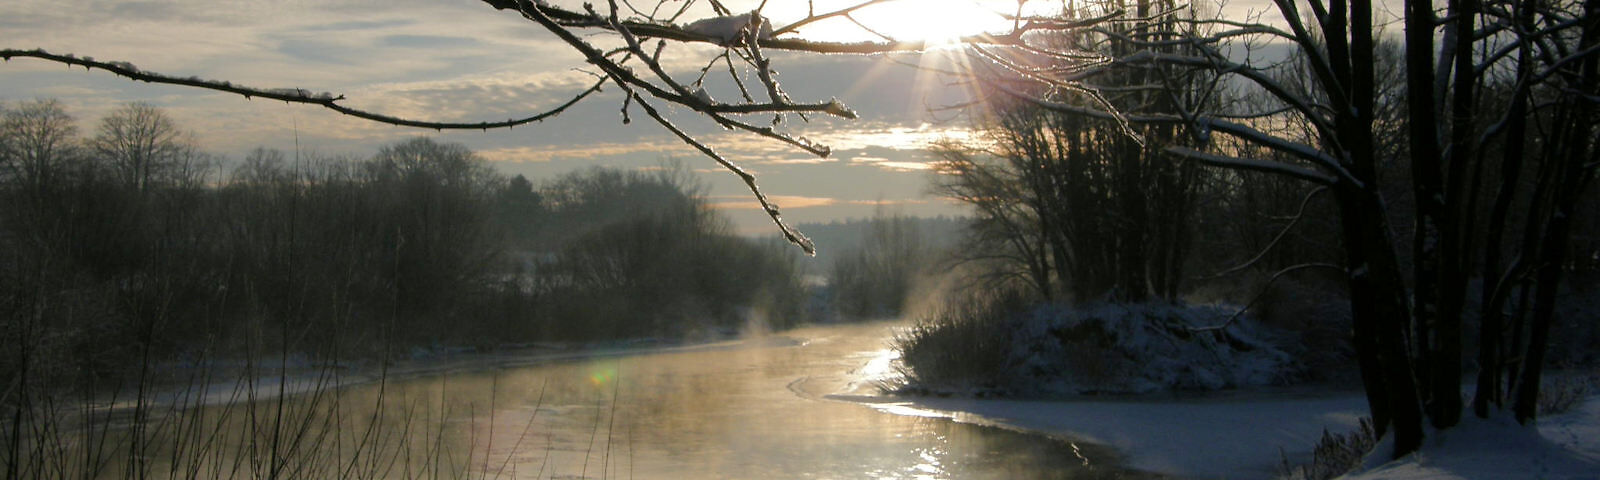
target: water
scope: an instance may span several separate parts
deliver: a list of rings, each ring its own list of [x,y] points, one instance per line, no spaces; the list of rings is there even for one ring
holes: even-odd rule
[[[891,374],[887,344],[892,325],[813,327],[746,341],[685,350],[580,359],[388,381],[289,397],[289,401],[242,402],[158,422],[166,427],[144,429],[170,433],[139,448],[120,436],[108,450],[141,452],[136,455],[112,455],[116,477],[132,463],[151,475],[193,477],[411,478],[686,479],[1032,479],[1144,477],[1116,468],[1113,453],[1090,445],[959,422],[927,412],[863,405],[829,396],[874,394],[873,382]]]

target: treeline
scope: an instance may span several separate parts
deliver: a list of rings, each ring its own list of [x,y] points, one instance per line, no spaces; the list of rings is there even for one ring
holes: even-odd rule
[[[921,300],[938,294],[938,282],[943,279],[942,267],[949,267],[947,260],[969,221],[958,217],[912,217],[880,207],[873,217],[821,223],[802,224],[798,227],[823,248],[816,257],[823,285],[818,290],[815,305],[822,308],[813,317],[834,320],[855,320],[896,318],[909,313]]]
[[[802,320],[804,295],[795,260],[785,248],[737,237],[702,199],[694,179],[670,165],[652,173],[591,169],[544,181],[500,175],[464,146],[421,138],[390,145],[365,158],[289,154],[261,147],[227,170],[163,112],[147,104],[128,104],[102,119],[92,137],[79,134],[74,119],[53,99],[6,104],[0,114],[0,277],[0,373],[23,384],[64,374],[93,379],[168,360],[223,359],[285,353],[383,357],[438,345],[488,345],[546,340],[581,341],[644,337],[675,338],[737,331],[756,321],[764,328],[784,328]]]
[[[1296,31],[1287,58],[1239,63],[1214,48],[1244,48],[1246,31],[1191,26],[1224,22],[1161,0],[1089,2],[1091,12],[1169,12],[1171,17],[1053,33],[1048,43],[1082,49],[1084,57],[1018,51],[1005,58],[1038,71],[974,71],[963,78],[994,94],[974,103],[970,115],[982,141],[941,146],[936,191],[972,206],[976,220],[961,254],[1004,299],[944,316],[947,324],[981,322],[1016,331],[1009,319],[1037,316],[1039,307],[1089,310],[1099,303],[1176,303],[1222,299],[1244,305],[1249,315],[1299,334],[1286,347],[1316,361],[1312,374],[1358,377],[1366,389],[1380,434],[1390,423],[1402,428],[1401,453],[1415,447],[1423,420],[1445,429],[1461,419],[1461,378],[1476,370],[1475,414],[1483,418],[1494,408],[1513,409],[1521,422],[1532,420],[1543,368],[1595,360],[1582,352],[1600,344],[1593,310],[1600,253],[1599,197],[1593,189],[1596,112],[1590,99],[1600,84],[1595,6],[1565,1],[1548,10],[1518,5],[1519,21],[1564,26],[1550,31],[1525,26],[1478,36],[1446,34],[1454,44],[1435,53],[1429,31],[1481,20],[1476,13],[1451,13],[1452,23],[1423,18],[1432,9],[1413,10],[1404,44],[1375,34],[1367,11],[1318,13],[1322,27]],[[1063,343],[1093,344],[1098,331],[1073,324],[1051,332]],[[1232,314],[1205,325],[1180,325],[1180,335],[1238,331]],[[1073,64],[1081,58],[1108,59],[1104,69]],[[952,338],[978,331],[950,327]],[[1074,72],[1047,81],[1044,72]],[[1157,316],[1148,325],[1175,324]],[[952,358],[980,358],[960,351]]]

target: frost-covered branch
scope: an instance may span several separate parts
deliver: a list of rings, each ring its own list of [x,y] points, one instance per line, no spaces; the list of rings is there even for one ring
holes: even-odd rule
[[[600,89],[602,82],[597,82],[565,102],[545,111],[527,117],[497,121],[475,122],[443,122],[408,119],[345,106],[337,103],[347,97],[327,92],[318,92],[297,88],[262,88],[246,86],[228,81],[210,80],[192,76],[183,77],[144,70],[126,61],[99,61],[91,57],[80,57],[69,54],[56,54],[40,50],[0,49],[0,59],[8,61],[15,57],[34,58],[90,69],[99,69],[136,81],[201,88],[240,95],[246,98],[261,98],[301,104],[316,105],[350,116],[392,125],[440,130],[481,130],[517,127],[554,117]]]
[[[1170,154],[1210,165],[1224,168],[1255,171],[1289,176],[1325,186],[1335,184],[1339,179],[1337,177],[1314,170],[1282,162],[1231,156],[1205,152],[1186,147],[1168,147],[1165,151]]]
[[[1328,170],[1331,174],[1279,162],[1255,159],[1245,159],[1206,153],[1187,148],[1175,151],[1168,148],[1168,153],[1218,166],[1286,174],[1324,185],[1343,181],[1359,187],[1362,183],[1352,175],[1333,157],[1310,146],[1296,143],[1249,126],[1218,117],[1196,116],[1189,119],[1172,115],[1126,115],[1118,117],[1104,110],[1048,100],[1019,91],[1003,83],[977,78],[981,82],[997,91],[1048,110],[1104,120],[1124,119],[1131,124],[1182,124],[1190,126],[1197,137],[1208,142],[1212,132],[1222,132],[1253,144],[1301,158]]]

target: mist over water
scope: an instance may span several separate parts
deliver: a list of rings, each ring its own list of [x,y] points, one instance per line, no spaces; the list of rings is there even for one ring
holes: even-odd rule
[[[416,478],[465,476],[496,478],[952,478],[970,479],[1123,478],[1131,473],[1115,469],[1112,453],[1090,446],[953,421],[927,412],[894,412],[893,403],[867,405],[838,399],[877,394],[875,383],[892,372],[887,341],[899,324],[810,327],[733,342],[634,355],[596,357],[514,368],[464,372],[384,382],[289,397],[275,437],[270,414],[279,407],[270,399],[244,409],[239,405],[210,407],[197,431],[227,432],[204,461],[219,465],[200,472],[239,478],[271,472],[276,457],[279,472],[302,477]],[[151,462],[175,457],[170,448],[151,451]],[[190,459],[150,470],[183,472]]]

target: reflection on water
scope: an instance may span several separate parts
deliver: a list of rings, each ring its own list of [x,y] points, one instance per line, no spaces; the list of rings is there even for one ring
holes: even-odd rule
[[[566,479],[587,478],[808,478],[937,479],[1123,478],[1132,475],[1111,467],[1111,454],[1067,442],[957,422],[935,415],[895,415],[859,404],[829,399],[828,394],[867,394],[872,380],[892,371],[884,345],[889,326],[814,327],[724,348],[603,358],[381,383],[298,396],[287,402],[242,403],[166,421],[169,437],[179,438],[183,432],[206,441],[163,441],[144,446],[149,451],[137,457],[151,473],[206,477],[401,478],[453,477]]]

